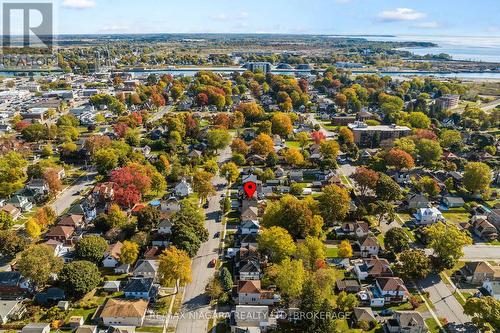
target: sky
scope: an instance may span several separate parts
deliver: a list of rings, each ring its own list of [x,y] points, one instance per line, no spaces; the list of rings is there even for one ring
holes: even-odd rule
[[[310,34],[382,34],[415,35],[479,36],[500,37],[500,22],[497,17],[500,12],[500,0],[494,0],[334,0],[53,0],[55,7],[55,31],[59,34],[158,33],[265,33]]]

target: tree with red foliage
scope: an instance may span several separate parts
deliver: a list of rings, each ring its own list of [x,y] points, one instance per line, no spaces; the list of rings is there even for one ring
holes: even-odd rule
[[[118,137],[123,138],[125,137],[130,128],[127,124],[123,123],[118,123],[113,126],[115,132]]]
[[[208,98],[207,94],[203,93],[199,93],[196,97],[196,104],[200,107],[202,107],[208,105]]]
[[[414,136],[420,139],[438,140],[438,137],[433,131],[425,129],[418,129],[414,130]]]
[[[357,167],[355,173],[351,177],[359,186],[363,195],[365,195],[368,189],[375,189],[379,178],[379,174],[373,170],[362,167]]]
[[[406,169],[410,169],[414,167],[415,165],[414,159],[411,155],[404,151],[399,149],[392,149],[385,155],[385,160],[388,166],[392,166],[399,170],[406,168]]]
[[[223,113],[218,113],[217,115],[213,117],[212,121],[213,125],[214,125],[220,128],[227,129],[229,128],[231,121],[230,117],[227,114]]]
[[[30,123],[26,121],[22,120],[23,121],[18,121],[14,126],[15,130],[18,132],[20,132],[27,127],[30,126]]]
[[[135,122],[139,125],[142,125],[143,121],[142,115],[138,112],[132,112],[131,114],[131,118],[133,118]]]
[[[133,185],[132,185],[125,188],[116,186],[114,190],[114,200],[122,206],[130,208],[136,204],[140,202],[142,197],[140,191]]]
[[[305,78],[301,78],[298,82],[298,84],[303,93],[307,93],[308,92],[308,88],[309,84],[307,80]]]
[[[186,134],[186,136],[191,137],[196,137],[199,131],[199,121],[192,116],[191,114],[187,113],[185,113],[183,118],[185,126]]]
[[[311,133],[311,137],[313,141],[317,144],[321,143],[322,141],[326,139],[326,135],[321,131],[315,131]]]
[[[155,92],[151,94],[151,100],[155,107],[165,106],[166,103],[164,98],[162,95]]]
[[[111,172],[111,181],[116,183],[117,187],[127,189],[128,187],[132,187],[138,190],[141,194],[145,194],[151,187],[151,181],[150,174],[149,170],[145,167],[139,164],[131,163],[126,166]]]

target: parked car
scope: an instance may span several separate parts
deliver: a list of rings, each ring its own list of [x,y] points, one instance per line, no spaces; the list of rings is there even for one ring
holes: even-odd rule
[[[211,267],[215,267],[217,260],[218,259],[212,259],[209,263],[209,265],[207,266]]]
[[[216,232],[214,235],[214,238],[219,238],[220,236],[220,232]]]

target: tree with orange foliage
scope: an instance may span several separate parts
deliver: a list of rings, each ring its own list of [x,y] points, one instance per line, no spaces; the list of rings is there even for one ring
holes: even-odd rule
[[[436,140],[438,139],[438,137],[433,131],[425,129],[418,129],[414,130],[414,136],[419,139],[423,139]]]
[[[274,150],[274,143],[272,139],[269,135],[262,133],[261,133],[253,140],[252,145],[252,151],[257,154],[265,157]]]
[[[321,131],[315,131],[311,133],[311,137],[316,144],[320,144],[322,141],[326,139],[326,135]]]
[[[62,184],[61,180],[60,180],[57,172],[53,169],[48,169],[48,170],[44,172],[43,178],[47,183],[49,187],[50,193],[53,197],[55,195],[62,190]]]
[[[388,166],[391,166],[399,170],[404,169],[410,169],[414,167],[415,165],[414,159],[411,155],[404,151],[399,149],[392,149],[385,155],[385,160]]]
[[[245,155],[247,154],[250,148],[249,147],[245,142],[245,141],[239,138],[234,138],[231,145],[231,148],[234,152],[239,153]]]
[[[204,107],[204,106],[208,105],[208,98],[207,94],[203,93],[199,93],[196,97],[196,104],[200,107]]]
[[[344,126],[339,129],[339,134],[338,132],[339,138],[339,143],[344,144],[353,144],[354,142],[354,136],[352,131],[347,127]]]
[[[339,106],[339,107],[343,109],[347,104],[347,96],[341,93],[338,93],[335,97],[335,104]]]
[[[236,111],[237,111],[241,112],[244,116],[246,120],[251,121],[258,121],[264,115],[264,111],[261,106],[254,102],[245,102],[247,103],[242,103],[237,106]]]
[[[351,177],[359,186],[363,195],[365,195],[368,189],[375,189],[379,178],[379,174],[373,170],[362,167],[357,167],[355,173]]]

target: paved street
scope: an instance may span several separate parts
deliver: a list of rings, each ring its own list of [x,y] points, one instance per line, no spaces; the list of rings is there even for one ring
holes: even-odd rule
[[[430,276],[418,283],[419,287],[425,291],[429,292],[429,297],[431,302],[435,307],[435,312],[439,318],[446,318],[449,323],[453,323],[461,325],[470,322],[470,318],[463,314],[463,309],[461,305],[453,295],[448,287],[441,279],[439,275],[435,274],[431,274]]]
[[[482,260],[491,261],[491,260],[495,261],[500,261],[500,246],[490,245],[470,245],[472,246],[467,246],[463,248],[464,254],[461,260],[463,261]]]
[[[225,188],[216,192],[218,193],[209,199],[209,208],[205,209],[206,215],[206,227],[209,232],[209,240],[202,245],[192,263],[192,282],[186,286],[184,299],[182,305],[181,311],[182,315],[177,322],[176,332],[183,333],[194,332],[192,333],[206,332],[209,318],[214,313],[208,304],[209,300],[205,293],[205,288],[210,278],[215,274],[215,267],[209,267],[209,262],[213,259],[218,258],[219,238],[213,237],[216,232],[222,232],[222,224],[216,220],[220,210],[220,205],[221,195],[227,190]],[[219,156],[218,162],[223,162],[229,159],[231,155],[230,148],[226,148]],[[216,176],[213,181],[214,185],[227,182],[223,178]]]
[[[94,181],[97,174],[96,172],[91,172],[79,178],[70,186],[63,191],[54,201],[51,205],[54,209],[58,215],[62,214],[65,210],[69,208],[74,201],[83,197],[78,193],[83,192],[90,188]]]
[[[160,107],[158,112],[154,113],[150,119],[148,121],[149,123],[154,122],[162,118],[166,113],[170,111],[173,106],[174,105],[168,105],[166,106]]]

